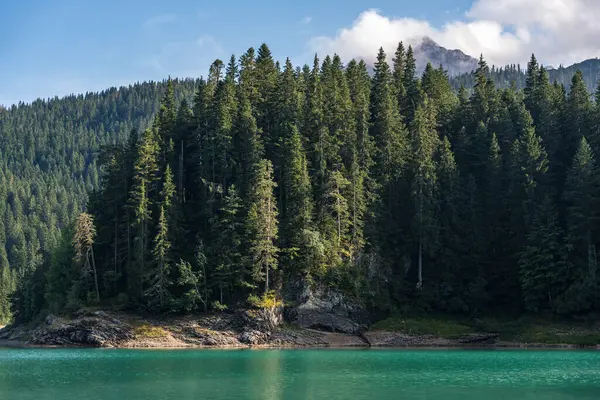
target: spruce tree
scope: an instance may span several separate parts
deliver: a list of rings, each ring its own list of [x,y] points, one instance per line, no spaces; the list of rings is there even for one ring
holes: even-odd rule
[[[144,134],[138,149],[138,154],[135,162],[133,184],[130,200],[134,215],[135,234],[134,238],[135,256],[135,265],[130,266],[128,273],[128,284],[131,295],[141,299],[143,292],[143,282],[146,272],[147,256],[152,226],[152,209],[155,202],[155,194],[153,189],[157,178],[158,168],[157,159],[159,150],[154,131],[147,129]]]
[[[241,250],[243,229],[242,222],[242,201],[238,194],[236,187],[233,184],[224,198],[223,205],[220,210],[217,224],[215,225],[216,233],[216,241],[213,247],[213,262],[216,263],[213,271],[213,276],[212,283],[219,294],[219,303],[224,304],[224,298],[228,297],[230,290],[234,288],[244,288],[247,280],[247,273],[244,269],[241,261],[242,257],[240,250]]]
[[[531,229],[527,236],[525,245],[520,253],[519,264],[519,276],[522,289],[525,308],[532,311],[555,308],[558,300],[564,289],[565,272],[569,269],[566,258],[567,252],[564,244],[562,231],[559,224],[557,211],[550,196],[545,196],[544,200],[537,205]]]
[[[287,275],[299,274],[306,277],[314,268],[314,250],[315,244],[311,243],[310,238],[318,235],[314,228],[312,219],[313,209],[312,191],[306,157],[303,149],[301,137],[297,129],[294,126],[292,135],[286,142],[286,151],[284,169],[284,176],[286,204],[285,217],[282,221],[281,228],[281,239],[286,252],[285,266]]]
[[[365,243],[364,231],[368,208],[373,200],[375,185],[371,177],[371,170],[373,163],[374,143],[369,131],[369,112],[370,80],[364,62],[351,61],[348,65],[347,76],[354,120],[355,134],[346,139],[346,146],[349,162],[347,169],[350,182],[351,182],[349,194],[352,230],[352,254],[360,252]],[[354,140],[353,144],[350,139]]]
[[[417,108],[420,103],[421,96],[420,89],[420,83],[416,75],[416,60],[412,46],[409,46],[406,54],[403,80],[406,93],[402,106],[400,108],[400,112],[406,125],[410,125],[414,117]]]
[[[392,81],[392,76],[386,60],[386,53],[380,48],[375,66],[371,96],[371,135],[374,139],[376,145],[375,164],[376,179],[385,184],[395,179],[401,173],[406,160],[407,143],[406,130],[398,112],[393,94]]]
[[[573,311],[588,309],[592,306],[597,288],[597,273],[598,267],[596,251],[598,238],[598,222],[599,186],[597,166],[593,152],[584,136],[580,142],[579,147],[567,176],[564,195],[567,209],[567,238],[572,250],[570,257],[573,267],[570,271],[571,286],[565,297],[564,309]]]
[[[256,167],[264,155],[264,145],[257,127],[255,118],[252,111],[251,103],[244,92],[240,90],[239,95],[239,110],[235,126],[235,137],[234,141],[237,155],[237,166],[235,171],[236,181],[236,185],[239,189],[239,194],[243,201],[248,204],[250,195],[252,182],[254,182],[256,171]]]
[[[526,85],[523,91],[525,99],[525,104],[530,111],[533,110],[537,101],[536,97],[536,93],[538,89],[540,68],[538,64],[537,59],[533,53],[527,66],[526,79]],[[532,111],[532,117],[537,121],[538,114]]]
[[[262,159],[256,167],[256,175],[254,179],[250,196],[250,204],[246,221],[246,237],[248,249],[248,256],[253,278],[255,285],[265,281],[265,292],[270,291],[269,280],[272,271],[277,270],[279,249],[277,245],[278,233],[278,218],[277,203],[274,197],[275,182],[273,180],[273,169],[270,161]]]
[[[404,75],[405,77],[406,56],[406,52],[402,40],[398,45],[393,60],[393,69],[394,85],[398,107],[401,109],[405,101],[406,92]]]
[[[417,109],[411,128],[412,158],[410,167],[412,176],[411,189],[411,194],[413,210],[413,230],[418,250],[418,277],[417,288],[421,289],[423,282],[423,255],[432,254],[437,243],[436,199],[437,193],[437,177],[434,157],[439,145],[439,140],[436,128],[436,120],[435,109],[428,99],[424,98],[423,102]]]

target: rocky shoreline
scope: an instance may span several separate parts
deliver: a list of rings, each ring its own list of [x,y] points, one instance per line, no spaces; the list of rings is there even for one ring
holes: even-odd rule
[[[82,310],[70,317],[50,315],[38,326],[30,327],[22,326],[6,327],[0,331],[0,346],[28,346],[123,348],[320,348],[324,347],[339,348],[407,348],[442,348],[447,347],[490,348],[581,348],[574,345],[556,345],[504,342],[498,340],[498,334],[486,333],[474,333],[451,339],[428,335],[411,335],[399,332],[367,331],[356,333],[346,333],[307,328],[296,325],[283,324],[269,327],[254,311],[241,311],[234,313],[219,313],[180,317],[151,318],[120,312]]]

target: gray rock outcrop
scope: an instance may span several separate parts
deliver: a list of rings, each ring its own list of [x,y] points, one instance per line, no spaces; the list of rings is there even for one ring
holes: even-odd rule
[[[347,300],[340,292],[330,289],[313,289],[308,285],[305,284],[297,296],[296,306],[289,309],[287,312],[288,319],[299,327],[334,332],[350,334],[359,334],[367,329],[368,319],[364,309],[357,304]]]

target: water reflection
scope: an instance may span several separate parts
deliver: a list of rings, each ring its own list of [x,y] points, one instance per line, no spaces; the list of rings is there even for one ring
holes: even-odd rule
[[[283,399],[287,400],[324,399],[390,399],[465,400],[476,399],[597,400],[600,392],[600,352],[453,351],[339,350],[103,350],[77,349],[0,349],[0,399],[21,400],[107,400],[118,399],[137,400],[208,399]]]

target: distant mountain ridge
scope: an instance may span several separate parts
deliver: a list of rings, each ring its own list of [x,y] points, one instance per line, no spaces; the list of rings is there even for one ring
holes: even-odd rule
[[[412,45],[417,63],[417,73],[421,74],[429,61],[436,69],[440,64],[446,70],[456,88],[461,84],[467,87],[472,86],[472,80],[468,78],[477,68],[478,60],[458,49],[448,49],[440,45],[428,36],[409,39],[405,42]],[[548,70],[551,83],[556,81],[564,85],[568,89],[573,74],[578,70],[583,73],[587,88],[591,92],[595,91],[600,80],[600,58],[591,58],[566,67],[562,65],[556,67],[548,65],[544,67]],[[507,87],[514,81],[519,89],[524,87],[526,66],[515,65],[500,67],[498,66],[491,68],[492,77],[496,84],[502,87]]]
[[[564,86],[567,92],[571,85],[571,81],[576,71],[581,71],[588,91],[592,95],[596,92],[600,83],[600,59],[594,58],[577,63],[567,67],[560,66],[557,68],[543,66],[548,72],[550,83],[556,82]],[[521,67],[518,63],[501,67],[490,66],[490,77],[497,87],[507,88],[514,83],[517,89],[523,89],[526,85],[526,67]],[[471,88],[474,83],[474,76],[473,71],[455,75],[450,75],[450,82],[453,88],[457,90],[461,86],[467,88]]]

